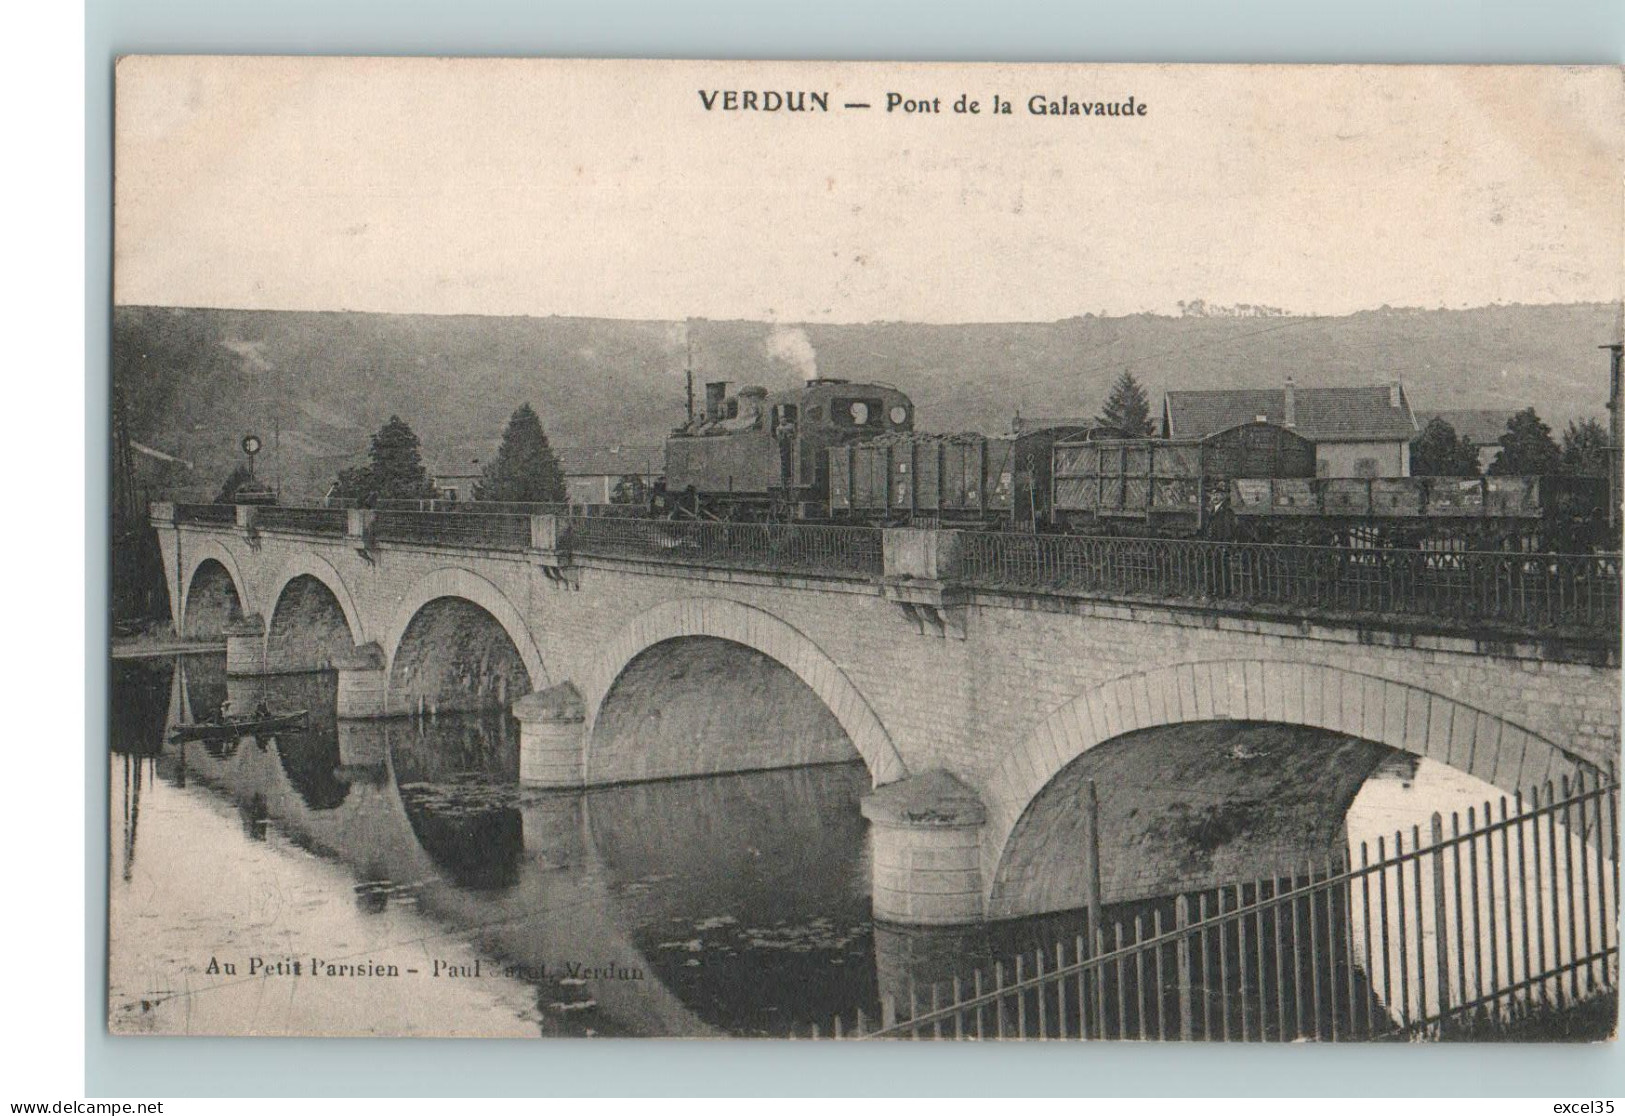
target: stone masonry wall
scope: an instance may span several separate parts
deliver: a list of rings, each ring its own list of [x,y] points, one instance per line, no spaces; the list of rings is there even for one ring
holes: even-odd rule
[[[271,615],[273,589],[304,572],[326,582],[355,624],[357,643],[377,641],[388,660],[417,609],[437,595],[462,595],[498,617],[524,657],[534,690],[572,680],[586,699],[589,730],[603,698],[626,664],[654,642],[682,635],[711,635],[746,644],[791,668],[829,707],[880,783],[942,767],[989,799],[986,876],[990,883],[1006,836],[1053,766],[1024,755],[1059,751],[1051,726],[1082,696],[1118,679],[1183,664],[1237,664],[1195,675],[1221,689],[1228,669],[1242,691],[1261,661],[1325,668],[1314,678],[1387,680],[1397,693],[1436,694],[1484,714],[1483,723],[1514,740],[1547,740],[1594,764],[1609,762],[1618,750],[1619,670],[1553,660],[1537,646],[1482,647],[1465,640],[1221,616],[1196,609],[973,592],[962,610],[964,639],[924,626],[873,584],[578,559],[569,582],[559,582],[523,553],[379,546],[368,561],[346,539],[260,532],[256,548],[238,531],[185,526],[159,529],[167,568],[186,578],[203,558],[219,559],[241,585],[244,611]],[[1431,727],[1400,699],[1360,698],[1358,681],[1339,689],[1343,701],[1377,701],[1371,722],[1426,736]],[[1210,715],[1223,719],[1242,716],[1253,702],[1260,719],[1290,719],[1282,709],[1268,717],[1261,687]],[[1126,708],[1118,732],[1162,722]],[[1326,727],[1347,732],[1347,718]]]

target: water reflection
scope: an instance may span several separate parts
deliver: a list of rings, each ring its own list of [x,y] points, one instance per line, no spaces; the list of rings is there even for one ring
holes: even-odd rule
[[[407,818],[419,842],[440,869],[460,887],[482,892],[513,887],[518,880],[524,849],[523,821],[518,806],[518,733],[511,717],[500,715],[467,714],[373,726],[385,735],[396,784]]]
[[[578,1034],[787,1034],[875,993],[869,918],[865,831],[857,803],[868,782],[861,764],[569,793],[526,792],[517,786],[518,726],[507,716],[456,715],[415,721],[335,722],[322,676],[226,680],[216,660],[127,674],[118,683],[128,690],[168,688],[170,721],[207,717],[223,700],[267,700],[274,708],[311,707],[309,731],[264,739],[160,744],[150,765],[168,799],[159,823],[174,830],[170,844],[204,846],[213,864],[252,858],[245,851],[223,846],[209,823],[210,802],[229,806],[247,843],[314,854],[348,872],[350,883],[301,902],[291,932],[297,938],[354,940],[350,919],[428,919],[440,938],[483,962],[481,989],[509,983],[528,990],[539,1031]],[[215,938],[237,934],[236,914],[170,911],[192,955],[216,949]],[[441,945],[399,942],[432,967]],[[296,860],[288,870],[315,887],[318,864]],[[150,713],[129,734],[164,734]],[[121,854],[136,864],[133,823],[121,842]],[[115,949],[140,945],[138,936],[114,932]],[[186,865],[159,863],[148,869],[166,877]]]
[[[160,1002],[190,981],[229,997],[197,976],[199,961],[235,942],[339,957],[380,957],[427,970],[437,962],[490,965],[472,985],[424,978],[387,1028],[412,1033],[705,1034],[788,1035],[906,997],[1011,959],[1074,946],[1086,923],[1078,911],[946,931],[876,925],[871,917],[868,833],[857,805],[869,782],[861,763],[565,792],[536,792],[518,786],[518,726],[506,715],[338,723],[331,674],[228,680],[220,656],[114,664],[113,775],[116,826],[114,912],[113,1004]],[[1344,1026],[1326,1011],[1400,1011],[1360,896],[1337,892],[1317,911],[1289,907],[1201,960],[1215,972],[1205,1009],[1214,1021],[1245,1017],[1267,1038],[1298,1028]],[[1346,822],[1353,843],[1495,795],[1485,786],[1438,765],[1390,756],[1355,798]],[[274,707],[312,710],[306,733],[173,745],[165,726],[212,716],[223,703],[265,699]],[[1179,993],[1168,971],[1118,973],[1093,992],[1135,1005],[1122,1019],[1124,1036],[1157,1026],[1156,1006]],[[1314,948],[1335,959],[1343,1009],[1316,1002],[1296,958],[1273,948],[1274,934],[1315,918]],[[1146,932],[1174,924],[1174,896],[1107,908],[1106,918]],[[275,910],[264,910],[267,890],[237,893],[222,875],[210,891],[183,887],[204,865],[212,871],[275,876]],[[1253,878],[1186,897],[1198,913],[1257,899]],[[1247,993],[1219,978],[1219,972],[1265,974]],[[362,1014],[348,1033],[366,1033],[379,1022]],[[189,1027],[209,1013],[188,1008]],[[322,1004],[331,1019],[350,1009]]]

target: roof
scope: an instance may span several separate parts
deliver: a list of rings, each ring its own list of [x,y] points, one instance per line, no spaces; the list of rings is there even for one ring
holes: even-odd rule
[[[608,446],[557,447],[555,451],[565,476],[602,476],[649,475],[664,472],[664,449],[657,445],[614,445]]]
[[[1449,424],[1459,436],[1466,437],[1473,445],[1482,446],[1498,445],[1500,437],[1506,433],[1508,421],[1517,413],[1511,410],[1480,409],[1476,410],[1464,410],[1416,412],[1418,429],[1424,428],[1431,419],[1438,418]]]
[[[1295,423],[1291,429],[1314,442],[1411,441],[1418,431],[1404,390],[1399,388],[1399,406],[1391,405],[1391,385],[1325,388],[1295,387]],[[1262,418],[1285,426],[1285,388],[1167,391],[1164,403],[1171,437],[1203,437]]]
[[[1017,434],[1053,429],[1074,429],[1087,431],[1112,429],[1095,417],[1063,417],[1043,416],[1031,417],[1018,415],[1012,419],[1012,433]]]
[[[426,466],[426,472],[432,478],[440,480],[456,480],[482,477],[485,466],[477,461],[463,463],[434,463]]]

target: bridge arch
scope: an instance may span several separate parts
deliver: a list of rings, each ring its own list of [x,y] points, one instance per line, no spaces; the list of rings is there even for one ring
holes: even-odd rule
[[[410,701],[401,701],[402,654],[415,623],[421,623],[436,605],[482,613],[498,626],[522,665],[528,690],[548,688],[550,681],[540,651],[522,611],[493,583],[468,570],[458,567],[442,567],[422,576],[403,596],[393,615],[382,644],[387,656],[386,669],[388,680],[387,708],[399,713],[410,711]],[[507,699],[517,698],[527,691],[521,690],[507,692]]]
[[[592,779],[594,729],[615,683],[641,655],[660,644],[689,637],[705,637],[743,646],[789,670],[821,700],[868,768],[873,783],[878,786],[905,777],[907,769],[878,716],[836,663],[803,632],[763,610],[724,598],[704,597],[665,603],[634,618],[604,648],[582,687],[586,716],[585,728],[587,779]]]
[[[335,567],[316,553],[302,552],[285,562],[266,595],[265,661],[269,669],[324,669],[333,665],[334,659],[366,641],[360,612],[347,585]],[[300,625],[309,630],[291,631],[291,625]]]
[[[1498,715],[1416,686],[1327,665],[1248,659],[1178,664],[1112,679],[1057,707],[998,765],[983,793],[987,812],[983,877],[990,902],[1012,837],[1023,815],[1058,774],[1090,749],[1131,732],[1168,725],[1229,720],[1295,725],[1326,730],[1447,764],[1510,793],[1580,770],[1582,763],[1545,738]]]
[[[229,579],[232,591],[235,595],[238,616],[247,616],[255,611],[247,586],[236,557],[220,542],[211,538],[204,538],[188,548],[185,558],[178,616],[181,636],[196,634],[188,630],[192,620],[190,615],[194,601],[194,590],[206,591],[211,569],[222,569]],[[200,588],[198,574],[204,572],[205,586]]]

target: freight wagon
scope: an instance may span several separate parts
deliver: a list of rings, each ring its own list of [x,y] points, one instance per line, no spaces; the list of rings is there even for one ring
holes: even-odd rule
[[[1488,476],[1476,478],[1417,477],[1360,479],[1354,478],[1288,479],[1253,477],[1231,480],[1228,506],[1249,537],[1308,542],[1336,541],[1362,531],[1375,538],[1455,544],[1482,549],[1569,549],[1583,551],[1606,542],[1606,480],[1602,478],[1519,476]]]
[[[1136,521],[1185,533],[1200,533],[1230,499],[1230,482],[1238,478],[1305,479],[1315,477],[1315,444],[1283,426],[1254,421],[1198,439],[1131,439],[1103,438],[1085,442],[1059,441],[1053,448],[1053,518],[1058,526],[1077,527],[1113,521]]]
[[[1048,525],[1051,508],[1050,452],[1058,440],[1120,436],[1120,432],[1085,420],[1062,426],[1043,426],[1018,421],[1011,435],[896,433],[829,449],[829,509],[831,518],[892,523],[950,523],[1028,527]]]

